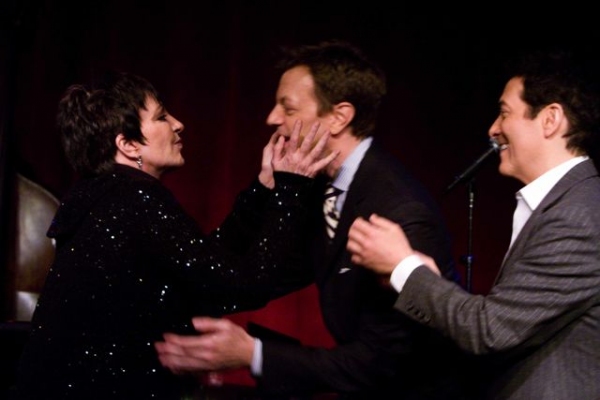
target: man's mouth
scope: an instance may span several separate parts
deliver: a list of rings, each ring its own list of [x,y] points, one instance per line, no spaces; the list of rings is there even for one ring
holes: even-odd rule
[[[495,144],[495,146],[498,152],[504,150],[508,148],[508,143],[502,140],[499,140],[499,138],[494,138],[493,140]]]

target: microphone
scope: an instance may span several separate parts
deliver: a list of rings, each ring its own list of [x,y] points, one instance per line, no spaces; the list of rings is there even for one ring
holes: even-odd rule
[[[497,153],[504,147],[499,144],[496,139],[492,138],[490,141],[490,148],[485,152],[470,166],[466,170],[456,177],[454,181],[446,188],[445,193],[449,192],[455,187],[459,184],[464,182],[470,180],[472,177],[481,167],[490,156]]]

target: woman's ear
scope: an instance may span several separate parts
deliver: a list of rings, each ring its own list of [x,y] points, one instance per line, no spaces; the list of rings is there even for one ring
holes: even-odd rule
[[[139,143],[135,141],[127,140],[124,135],[121,133],[116,136],[115,141],[117,149],[117,153],[124,157],[128,159],[133,160],[137,159],[139,156],[140,147]]]
[[[329,129],[332,135],[336,135],[343,131],[350,124],[354,117],[355,113],[355,108],[351,103],[347,102],[342,102],[335,105],[334,106],[329,118]]]

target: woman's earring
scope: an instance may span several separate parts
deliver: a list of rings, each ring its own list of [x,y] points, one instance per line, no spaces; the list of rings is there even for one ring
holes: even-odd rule
[[[138,157],[136,161],[137,164],[139,169],[142,169],[143,163],[141,155],[139,156]]]

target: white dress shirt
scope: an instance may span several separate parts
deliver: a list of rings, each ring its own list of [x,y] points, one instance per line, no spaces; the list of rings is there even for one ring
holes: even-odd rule
[[[518,235],[520,231],[533,211],[537,208],[543,199],[562,177],[577,164],[588,159],[588,156],[577,156],[551,169],[530,183],[519,190],[516,194],[517,201],[520,197],[523,201],[518,201],[518,206],[513,219],[513,229],[511,245]],[[402,260],[394,269],[390,277],[390,282],[396,291],[400,292],[412,272],[418,267],[424,264],[421,258],[416,255],[412,255]]]

